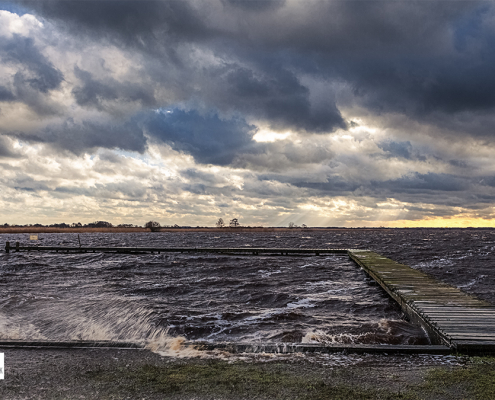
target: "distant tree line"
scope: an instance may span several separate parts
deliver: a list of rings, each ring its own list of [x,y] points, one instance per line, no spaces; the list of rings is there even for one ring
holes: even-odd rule
[[[5,228],[12,227],[39,227],[62,228],[110,228],[114,227],[123,228],[129,228],[140,227],[139,225],[127,224],[123,224],[113,225],[112,223],[105,221],[96,221],[87,224],[83,224],[79,222],[70,224],[66,223],[58,223],[45,225],[37,223],[35,224],[27,224],[23,225],[11,224],[6,223],[0,226]]]
[[[179,226],[178,224],[168,225],[162,225],[158,222],[154,221],[147,221],[144,225],[126,224],[121,224],[115,225],[109,222],[105,221],[96,221],[91,223],[83,224],[79,222],[70,224],[66,223],[59,223],[43,225],[38,223],[34,224],[7,224],[9,223],[0,224],[0,227],[6,228],[37,227],[64,228],[147,228],[156,231],[160,230],[162,228],[170,229],[171,228],[175,229],[188,228],[209,228],[205,226]]]

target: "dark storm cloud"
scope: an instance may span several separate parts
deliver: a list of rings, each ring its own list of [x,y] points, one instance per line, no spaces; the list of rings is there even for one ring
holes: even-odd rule
[[[298,181],[291,183],[295,186],[302,188],[315,189],[321,192],[333,195],[341,195],[348,194],[359,188],[360,184],[347,181],[338,176],[329,177],[326,182],[318,182]]]
[[[469,168],[469,164],[462,160],[448,160],[449,164],[455,167],[460,168]]]
[[[75,154],[79,155],[99,147],[106,148],[116,148],[144,153],[146,142],[143,132],[137,121],[132,119],[125,122],[103,122],[87,121],[77,122],[72,119],[67,119],[63,123],[51,125],[28,133],[15,131],[5,133],[11,136],[27,141],[51,144],[56,148],[63,150],[67,150]]]
[[[447,24],[456,21],[470,12],[477,13],[477,2],[449,2],[319,1],[291,4],[281,0],[266,1],[250,0],[228,0],[201,2],[190,2],[183,0],[162,0],[107,1],[89,0],[46,0],[42,1],[20,0],[22,4],[47,18],[62,21],[73,31],[103,35],[112,34],[136,45],[140,39],[157,40],[165,37],[172,37],[182,41],[203,40],[211,38],[229,38],[265,48],[292,49],[303,52],[314,51],[320,52],[337,51],[350,52],[367,50],[371,54],[380,49],[402,50],[405,54],[412,49],[441,45]],[[283,19],[274,11],[286,10]],[[236,23],[222,25],[222,20]],[[207,12],[215,12],[214,18]]]
[[[232,103],[237,109],[246,111],[258,117],[264,118],[271,123],[273,129],[290,129],[303,130],[316,133],[332,131],[339,127],[344,128],[345,124],[339,111],[333,102],[329,107],[321,108],[312,107],[309,98],[309,90],[301,84],[296,75],[281,66],[275,59],[265,65],[258,63],[261,74],[247,68],[231,68],[226,75],[227,86],[224,98]]]
[[[35,45],[33,39],[19,36],[14,34],[12,38],[7,40],[3,40],[0,44],[0,57],[4,63],[11,64],[20,64],[28,71],[16,73],[16,85],[28,85],[39,92],[46,93],[50,90],[58,88],[63,80],[63,76],[61,72],[53,66],[53,64],[43,56]]]
[[[1,136],[0,137],[0,158],[17,158],[21,156],[16,152],[14,150],[10,141],[5,138]]]
[[[356,100],[370,110],[377,113],[388,112],[395,112],[403,114],[415,119],[444,126],[445,119],[449,119],[454,115],[467,112],[476,113],[492,113],[495,105],[495,78],[491,72],[495,66],[495,57],[474,58],[469,55],[453,55],[441,60],[429,59],[422,60],[398,59],[393,62],[381,60],[367,65],[366,71],[362,71],[358,65],[345,65],[346,72],[340,74],[354,84],[354,92]],[[455,121],[450,120],[450,129],[457,130]]]
[[[204,22],[187,1],[179,0],[153,1],[155,0],[113,1],[89,0],[50,0],[38,1],[26,0],[21,3],[47,18],[61,21],[70,31],[112,40],[118,40],[125,44],[136,46],[143,49],[151,49],[164,37],[184,40],[199,39],[207,33]]]
[[[60,111],[50,103],[47,98],[53,91],[59,89],[64,79],[63,75],[40,51],[32,38],[25,37],[15,34],[10,38],[3,38],[0,42],[0,58],[1,62],[8,66],[14,67],[17,71],[14,75],[5,74],[4,79],[10,79],[10,82],[6,83],[0,87],[0,102],[18,102],[26,104],[29,108],[41,116],[55,115]]]
[[[391,197],[406,201],[411,200],[413,195],[415,200],[427,199],[433,203],[449,205],[449,198],[453,199],[451,206],[458,206],[466,203],[466,198],[477,198],[477,196],[468,192],[474,188],[474,182],[469,178],[440,173],[413,173],[394,180],[372,180],[368,182],[346,179],[337,175],[328,176],[324,181],[312,181],[311,177],[303,179],[276,174],[267,174],[259,175],[257,179],[289,183],[296,187],[310,189],[317,196],[325,195],[338,196],[360,195],[371,196],[384,200]],[[487,179],[480,184],[489,186],[495,180]]]
[[[208,183],[209,184],[215,184],[221,182],[225,182],[224,178],[216,176],[217,175],[207,172],[198,170],[194,168],[191,168],[180,172],[182,173],[180,174],[188,179],[197,180]]]
[[[386,142],[378,144],[379,147],[393,156],[397,157],[401,157],[407,159],[411,159],[412,153],[412,146],[409,141],[405,142],[399,142],[389,141],[391,142]]]
[[[400,142],[389,140],[377,144],[377,146],[386,152],[386,157],[391,157],[402,158],[408,160],[415,160],[426,161],[426,156],[413,147],[410,141]]]
[[[8,89],[4,86],[0,86],[0,102],[6,102],[13,101],[15,98],[14,94]]]
[[[255,133],[255,127],[246,123],[242,118],[222,119],[215,113],[200,114],[196,111],[175,110],[140,113],[125,121],[116,119],[108,121],[97,122],[89,120],[79,122],[69,118],[60,124],[53,124],[28,133],[17,131],[5,132],[6,135],[28,141],[50,144],[59,149],[68,150],[75,154],[80,154],[100,148],[115,148],[143,153],[147,145],[146,134],[153,138],[170,145],[174,150],[183,151],[193,156],[197,162],[220,165],[230,164],[239,152],[248,152],[257,151],[251,136]]]
[[[14,179],[8,182],[8,185],[17,190],[33,192],[51,190],[51,186],[49,181],[35,179],[27,174],[19,173]]]
[[[148,115],[144,122],[147,133],[169,144],[176,150],[184,151],[190,154],[200,163],[208,163],[220,165],[228,165],[240,151],[247,150],[252,141],[252,136],[255,132],[255,127],[246,123],[243,119],[232,119],[224,120],[214,113],[202,115],[195,111],[186,111],[175,109]]]
[[[240,8],[240,9],[255,12],[260,12],[264,11],[275,10],[279,8],[285,4],[285,0],[272,0],[268,1],[264,0],[222,0],[223,5],[228,5]]]
[[[103,102],[108,101],[117,100],[127,102],[140,102],[142,105],[149,106],[156,104],[152,88],[138,85],[131,82],[127,82],[121,83],[112,78],[107,78],[103,81],[95,79],[90,72],[82,70],[76,66],[74,70],[76,77],[81,81],[82,85],[74,88],[72,92],[78,104],[82,106],[89,106],[101,110],[105,108]]]
[[[474,113],[474,119],[484,114],[493,115],[495,104],[495,78],[492,72],[495,67],[493,16],[493,7],[485,2],[310,2],[307,8],[301,8],[296,22],[284,23],[280,18],[256,28],[247,37],[257,39],[257,48],[271,47],[273,56],[290,63],[298,71],[324,77],[330,80],[347,82],[354,96],[352,101],[365,106],[374,113],[395,112],[442,127],[449,120],[449,129],[467,135],[491,136],[491,130],[472,122],[476,129],[469,129],[469,124],[459,127],[466,115],[453,120],[451,116],[463,113]]]
[[[68,186],[58,186],[52,191],[58,194],[71,196],[74,195],[81,195],[91,197],[95,197],[101,200],[129,198],[136,199],[144,199],[146,196],[146,186],[134,179],[131,179],[119,182],[111,182],[103,184],[96,183],[95,185],[90,187]]]
[[[391,180],[379,182],[371,182],[371,185],[378,188],[387,189],[394,193],[411,191],[424,193],[429,191],[460,192],[467,190],[470,186],[469,180],[465,178],[443,173],[433,173],[431,172],[426,174],[414,173],[413,175],[401,177],[400,179]]]
[[[430,2],[312,1],[302,4],[279,1],[253,1],[227,0],[198,3],[183,1],[51,1],[23,2],[47,18],[63,22],[71,30],[132,45],[154,57],[175,51],[179,43],[197,44],[214,50],[217,55],[236,55],[240,60],[239,66],[217,76],[221,97],[212,95],[203,88],[193,93],[209,107],[218,108],[227,103],[238,112],[269,120],[273,128],[328,132],[346,126],[336,105],[320,108],[309,104],[308,88],[301,84],[295,72],[309,73],[332,81],[347,82],[353,90],[354,100],[377,112],[397,112],[436,124],[442,124],[441,115],[463,112],[491,112],[495,104],[495,78],[492,73],[495,63],[493,52],[494,37],[490,22],[492,6],[484,2]],[[107,84],[100,87],[99,91],[89,82],[74,92],[79,103],[96,104],[98,97],[118,98],[130,95]],[[166,74],[161,83],[166,84]],[[148,93],[145,100],[152,100]]]
[[[138,116],[124,118],[120,131],[116,123],[112,129],[89,122],[74,128],[78,135],[42,132],[39,138],[73,150],[103,146],[143,151],[146,143],[143,132],[170,144],[174,149],[190,153],[198,163],[231,164],[240,153],[259,154],[265,151],[250,140],[255,128],[245,121],[257,120],[274,129],[326,134],[349,125],[342,116],[339,107],[363,106],[376,117],[395,112],[443,129],[430,129],[426,134],[447,135],[453,132],[467,136],[491,136],[494,120],[495,94],[494,7],[487,2],[310,1],[306,2],[221,0],[204,2],[172,1],[50,1],[20,2],[48,20],[58,29],[66,29],[89,43],[109,42],[125,48],[130,58],[138,48],[141,74],[155,85],[119,81],[100,75],[95,71],[75,67],[76,85],[72,90],[75,101],[84,107],[112,113],[121,103],[136,102],[144,108],[168,107],[180,103],[192,111],[175,110],[170,114],[143,111]],[[36,49],[32,42],[23,41],[10,57],[24,64],[33,76],[23,75],[18,77],[18,83],[41,93],[60,84],[62,76]],[[409,142],[391,139],[378,144],[388,157],[425,161]],[[433,177],[418,176],[391,183],[401,190],[424,187],[427,191]],[[356,184],[342,182],[310,183],[314,188],[352,190]],[[16,93],[16,87],[5,87],[0,96],[7,101]],[[315,86],[320,82],[326,85],[322,96],[315,96]],[[159,89],[174,94],[164,100],[159,94]],[[219,114],[205,114],[196,110],[219,110]],[[331,85],[344,87],[345,96]],[[33,49],[32,61],[24,49]],[[298,157],[286,158],[297,165]],[[103,134],[90,133],[99,129]]]
[[[482,177],[479,179],[479,183],[485,185],[492,187],[495,187],[495,177],[493,176],[484,176],[486,177]]]

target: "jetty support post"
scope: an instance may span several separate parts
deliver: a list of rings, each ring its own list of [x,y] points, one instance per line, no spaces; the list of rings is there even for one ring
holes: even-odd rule
[[[6,253],[9,253],[10,251],[10,243],[8,240],[6,243],[5,249]]]
[[[16,252],[19,252],[19,242],[16,242]]]

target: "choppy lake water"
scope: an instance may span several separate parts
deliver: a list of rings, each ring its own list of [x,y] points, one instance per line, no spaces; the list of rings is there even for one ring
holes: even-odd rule
[[[233,256],[214,254],[120,254],[0,253],[0,338],[65,340],[76,339],[152,341],[158,338],[180,336],[190,340],[229,341],[249,341],[426,344],[428,340],[423,331],[404,320],[399,307],[361,270],[344,255],[312,257],[294,256]],[[282,233],[86,233],[80,234],[82,245],[107,246],[290,247],[367,248],[424,271],[494,303],[495,230],[342,230],[338,231],[298,231]],[[42,245],[77,245],[77,234],[39,234]],[[20,241],[26,243],[30,237],[25,234],[0,234],[0,243]]]

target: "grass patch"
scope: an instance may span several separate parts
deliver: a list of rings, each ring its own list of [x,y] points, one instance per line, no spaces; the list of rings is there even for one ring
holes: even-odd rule
[[[201,363],[173,364],[162,366],[147,365],[125,372],[125,377],[119,376],[119,385],[125,384],[125,389],[136,393],[151,392],[159,394],[165,398],[181,398],[194,395],[202,399],[220,399],[224,398],[249,399],[301,399],[305,400],[332,399],[417,399],[417,396],[406,393],[401,394],[386,390],[361,388],[357,385],[333,384],[331,378],[306,374],[300,375],[294,371],[289,371],[286,364],[268,364],[229,363],[222,361],[211,361]],[[93,379],[116,382],[116,376],[100,372],[93,375]]]
[[[478,399],[482,400],[491,399],[495,399],[495,358],[491,357],[472,357],[468,365],[464,367],[458,367],[451,369],[437,368],[430,370],[426,377],[426,383],[414,389],[423,393],[428,393],[447,398],[457,398]]]
[[[191,360],[184,362],[175,362],[160,366],[150,365],[122,368],[112,371],[98,370],[90,372],[86,377],[97,384],[102,393],[106,393],[109,399],[118,394],[127,393],[132,397],[147,394],[152,398],[183,399],[300,399],[304,400],[343,399],[401,399],[408,400],[431,399],[495,399],[495,359],[486,357],[470,358],[468,366],[449,368],[441,367],[432,369],[427,372],[422,383],[408,383],[406,378],[399,390],[393,374],[378,374],[370,379],[369,369],[353,368],[327,369],[323,367],[305,367],[301,369],[294,365],[283,363],[246,363],[240,362],[230,363],[219,360]]]

